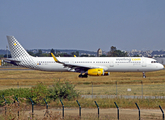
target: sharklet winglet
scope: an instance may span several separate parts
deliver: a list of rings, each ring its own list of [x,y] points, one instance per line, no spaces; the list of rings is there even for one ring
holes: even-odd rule
[[[52,52],[51,54],[54,59],[56,61],[54,62],[61,63],[64,64],[58,60]]]

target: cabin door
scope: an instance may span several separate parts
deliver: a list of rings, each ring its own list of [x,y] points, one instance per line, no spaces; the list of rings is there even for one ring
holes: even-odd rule
[[[108,66],[113,67],[114,67],[114,62],[112,61],[110,61],[110,65]]]
[[[147,67],[146,62],[144,58],[142,58],[142,67],[146,67],[146,65]]]

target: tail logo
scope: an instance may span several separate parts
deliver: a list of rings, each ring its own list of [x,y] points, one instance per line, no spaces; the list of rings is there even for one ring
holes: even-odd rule
[[[14,47],[15,46],[18,44],[14,43]]]

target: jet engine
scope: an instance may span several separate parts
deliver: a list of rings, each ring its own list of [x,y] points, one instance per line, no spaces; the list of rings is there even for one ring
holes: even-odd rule
[[[103,68],[97,68],[93,69],[89,69],[87,73],[88,75],[93,76],[105,76],[109,75],[109,72],[104,72]]]

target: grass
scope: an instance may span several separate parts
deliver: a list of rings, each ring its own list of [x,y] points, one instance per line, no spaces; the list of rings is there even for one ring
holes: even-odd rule
[[[41,82],[48,86],[54,84],[54,82],[60,81],[63,82],[68,81],[75,85],[75,89],[82,94],[91,95],[92,93],[92,83],[93,85],[93,94],[96,95],[138,95],[142,96],[142,87],[143,89],[143,95],[146,96],[150,95],[153,96],[164,96],[165,94],[165,86],[164,88],[165,82],[165,70],[158,71],[152,72],[147,72],[146,74],[147,78],[142,78],[142,73],[140,72],[113,72],[108,76],[90,76],[87,78],[78,78],[79,73],[65,72],[50,72],[30,70],[26,71],[13,71],[8,70],[10,71],[0,71],[0,90],[2,90],[12,88],[29,88]],[[143,86],[141,82],[141,80],[143,82]],[[132,89],[129,92],[128,89]],[[130,106],[127,103],[126,106]],[[117,83],[117,87],[116,86],[116,81]],[[117,93],[116,94],[116,89],[117,89]],[[125,102],[127,101],[126,99]]]
[[[24,88],[33,86],[41,82],[48,86],[54,84],[54,82],[60,81],[63,82],[68,81],[77,86],[74,88],[82,94],[92,94],[92,83],[93,85],[93,94],[100,95],[116,95],[116,87],[117,89],[117,95],[141,95],[143,86],[143,95],[151,95],[155,96],[160,95],[164,96],[165,92],[165,70],[160,70],[162,71],[150,72],[146,73],[147,77],[146,79],[142,78],[142,73],[136,73],[132,72],[124,73],[114,72],[110,74],[110,76],[93,77],[85,78],[78,78],[78,73],[71,73],[63,72],[65,73],[57,72],[31,71],[0,71],[0,89],[2,90],[15,87],[16,88],[20,87]],[[97,119],[97,113],[97,108],[94,102],[96,100],[100,108],[100,119],[117,119],[116,113],[103,113],[102,110],[112,108],[116,109],[114,102],[116,102],[120,109],[120,118],[125,119],[129,119],[129,120],[137,118],[138,120],[138,111],[135,102],[138,104],[141,110],[146,109],[151,109],[158,110],[160,104],[162,108],[165,108],[165,99],[134,99],[114,98],[110,99],[106,98],[103,99],[99,98],[88,99],[82,98],[77,98],[82,108],[95,109],[96,113],[92,113],[84,114],[82,112],[82,119]],[[18,118],[17,115],[18,108],[17,103],[8,105],[7,111],[7,115],[5,116],[3,107],[3,114],[1,111],[0,117],[2,120],[9,119],[31,119],[33,114],[30,112],[31,108],[30,104],[25,102],[26,103],[21,103],[19,110],[20,110],[20,117]],[[59,109],[60,107],[60,112],[50,112],[48,117],[44,116],[45,113],[39,114],[40,115],[35,114],[33,119],[40,120],[38,119],[62,119],[61,106],[62,106],[59,99],[55,100],[57,101],[52,101],[48,103],[50,109]],[[75,116],[75,113],[67,113],[67,108],[76,108],[78,109],[78,105],[76,99],[71,101],[63,100],[64,105],[66,109],[65,119],[72,119],[79,120],[78,111],[77,112]],[[161,119],[161,110],[160,115],[153,113],[149,112],[141,115],[143,119]],[[45,106],[35,106],[34,114],[39,108],[41,112]],[[123,113],[123,111],[128,108],[130,112],[136,110],[136,114],[129,113]],[[127,91],[128,87],[132,91]],[[117,87],[115,86],[117,81]],[[143,84],[140,82],[143,81]],[[50,117],[51,114],[51,118]]]
[[[163,70],[159,71],[153,72],[147,72],[146,74],[147,78],[146,79],[142,78],[142,73],[136,72],[125,72],[127,73],[121,72],[113,72],[108,76],[90,76],[87,78],[78,78],[79,73],[65,72],[54,72],[36,71],[0,71],[0,84],[4,84],[9,85],[11,84],[11,82],[15,84],[18,82],[22,83],[22,85],[30,85],[37,84],[37,82],[45,82],[45,84],[51,84],[55,81],[57,81],[59,80],[63,82],[65,81],[69,81],[73,83],[74,84],[89,84],[92,82],[95,84],[115,84],[116,80],[118,83],[119,84],[123,84],[125,83],[130,84],[128,83],[140,84],[140,83],[142,80],[144,84],[151,83],[164,83],[165,81],[165,71]]]
[[[125,72],[127,73],[121,72],[113,72],[108,76],[98,76],[92,77],[94,76],[90,76],[87,78],[78,78],[79,73],[65,72],[55,72],[35,71],[36,70],[30,71],[12,71],[8,70],[10,71],[0,71],[0,90],[2,90],[12,88],[29,88],[41,82],[48,86],[54,84],[54,82],[60,81],[63,82],[68,81],[77,86],[74,88],[81,93],[79,94],[84,94],[91,95],[92,93],[92,83],[93,85],[93,94],[96,95],[142,95],[142,89],[143,91],[143,95],[161,96],[165,96],[165,86],[164,88],[165,82],[165,70],[158,71],[154,72],[146,72],[147,78],[142,78],[142,73],[136,72]],[[129,92],[128,89],[132,89]],[[117,86],[116,84],[117,81]]]

